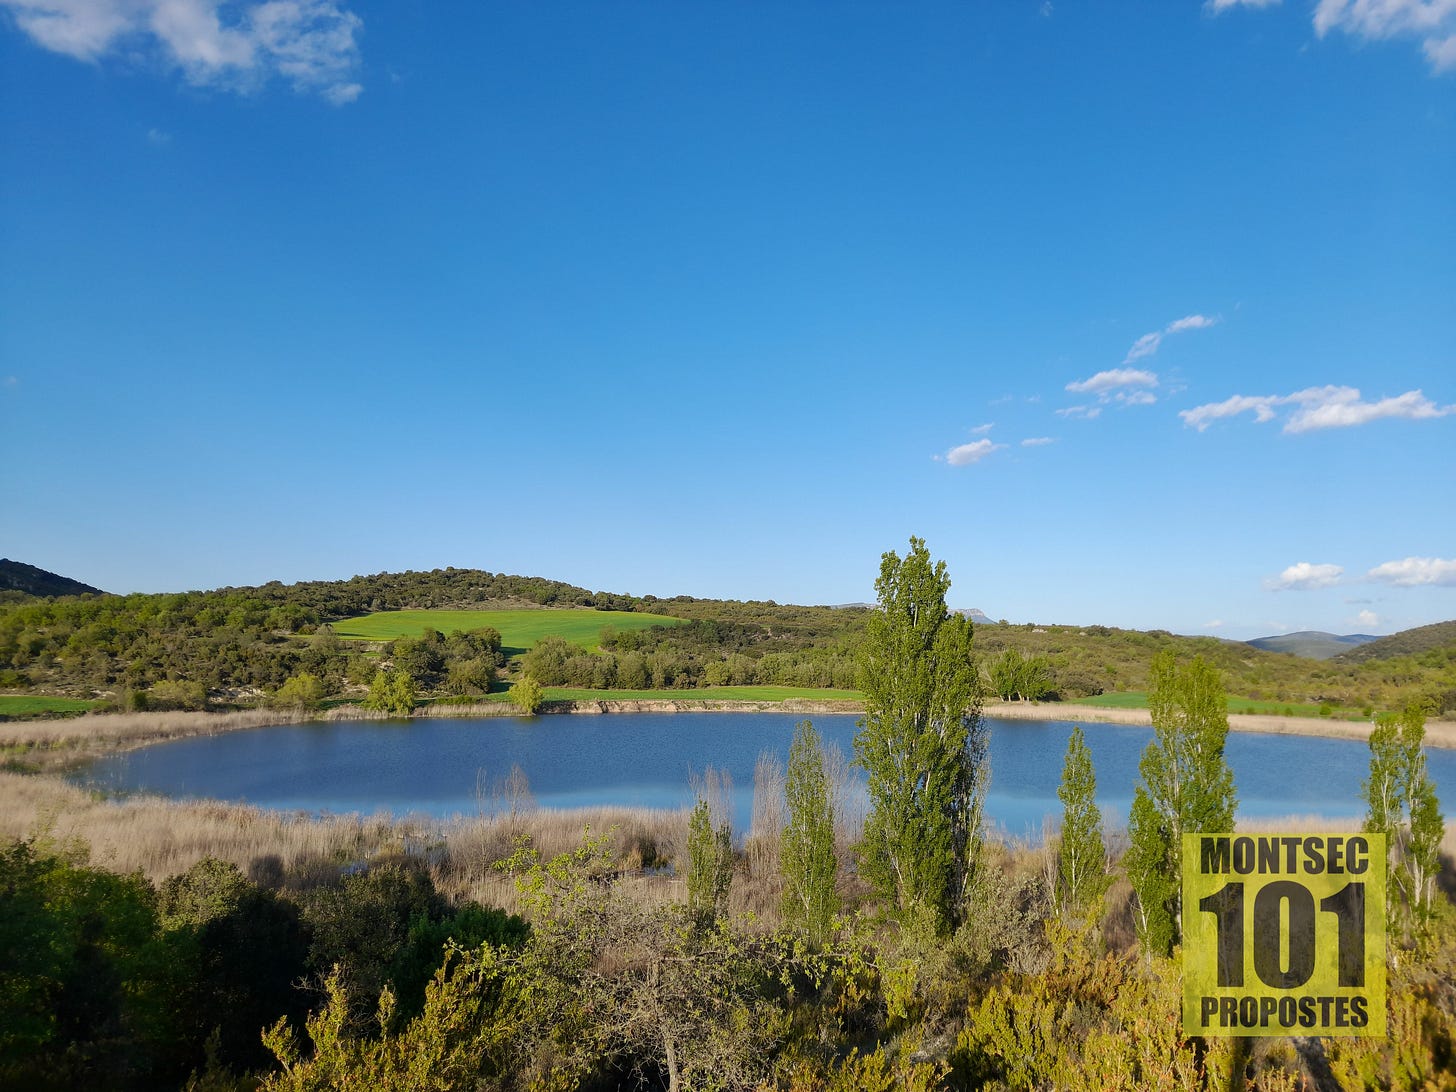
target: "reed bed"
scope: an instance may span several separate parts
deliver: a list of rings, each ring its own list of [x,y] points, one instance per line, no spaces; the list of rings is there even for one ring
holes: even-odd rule
[[[49,851],[61,852],[120,873],[140,873],[155,883],[183,872],[207,856],[232,862],[259,883],[298,890],[333,881],[344,871],[383,863],[408,861],[428,870],[440,892],[453,899],[468,898],[509,910],[519,909],[514,879],[497,865],[526,843],[545,859],[580,848],[585,834],[604,836],[616,880],[649,906],[684,901],[688,810],[605,807],[563,810],[537,808],[527,794],[517,797],[514,807],[446,821],[417,816],[398,818],[386,813],[320,817],[217,802],[189,802],[142,796],[111,800],[53,777],[0,772],[0,839],[33,839]],[[765,928],[778,922],[782,888],[776,860],[749,835],[729,898],[732,913],[752,913]],[[1243,833],[1354,830],[1359,821],[1292,815],[1239,821]],[[1050,867],[1046,848],[991,837],[990,850],[1034,870]],[[841,885],[849,906],[864,895],[863,884],[854,872],[852,847],[841,842]],[[1456,822],[1450,822],[1443,841],[1443,888],[1456,895]],[[1108,830],[1109,857],[1116,861],[1125,840],[1120,830]],[[754,834],[769,840],[772,822]]]

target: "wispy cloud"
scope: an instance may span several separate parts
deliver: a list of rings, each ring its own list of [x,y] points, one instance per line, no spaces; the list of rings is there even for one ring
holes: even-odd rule
[[[988,434],[994,427],[994,422],[990,422],[975,427],[970,430],[970,434],[979,436]]]
[[[1159,349],[1164,338],[1171,335],[1188,331],[1207,328],[1217,324],[1219,318],[1206,316],[1199,314],[1192,314],[1171,322],[1161,330],[1142,335],[1137,339],[1129,350],[1123,362],[1126,365],[1155,354]]]
[[[363,21],[334,0],[272,0],[239,6],[215,0],[0,0],[12,13],[17,25],[41,47],[90,63],[115,55],[155,54],[165,65],[179,69],[191,84],[250,91],[276,76],[289,82],[296,92],[317,94],[337,106],[353,101],[363,90],[356,78],[360,62],[357,40]]]
[[[1418,39],[1433,71],[1439,73],[1456,71],[1456,0],[1319,0],[1313,19],[1315,33],[1322,38],[1333,29],[1367,41],[1399,39]]]
[[[1377,582],[1406,587],[1419,586],[1456,586],[1456,559],[1409,557],[1401,560],[1385,562],[1367,572],[1367,579]]]
[[[1101,412],[1101,407],[1092,405],[1076,405],[1063,408],[1054,411],[1056,415],[1069,418],[1091,420],[1097,418]]]
[[[1051,437],[1033,437],[1024,439],[1020,441],[1021,446],[1026,447],[1031,447],[1048,445],[1054,443],[1055,439]]]
[[[1314,564],[1307,562],[1300,562],[1286,568],[1279,576],[1265,580],[1265,587],[1271,590],[1307,590],[1328,587],[1338,583],[1344,572],[1341,566],[1333,564]]]
[[[1281,0],[1205,0],[1204,9],[1212,14],[1219,14],[1240,7],[1260,8],[1277,5]]]
[[[942,459],[950,465],[958,467],[974,464],[992,453],[1005,447],[1007,445],[995,443],[988,439],[982,439],[960,445],[951,449],[943,456],[937,456],[937,460]]]
[[[1148,388],[1158,387],[1159,381],[1157,375],[1151,371],[1129,368],[1119,368],[1100,372],[1086,379],[1068,383],[1065,388],[1069,393],[1096,394],[1099,403],[1116,402],[1125,405],[1147,405],[1156,402],[1157,398]],[[1082,407],[1056,411],[1063,416],[1075,416]],[[1098,415],[1094,412],[1088,412],[1082,415],[1090,419]]]
[[[1356,617],[1356,621],[1359,625],[1370,628],[1378,627],[1381,623],[1379,616],[1373,611],[1367,609],[1359,611]]]
[[[1100,372],[1084,380],[1070,382],[1064,387],[1067,391],[1078,393],[1094,393],[1100,395],[1105,395],[1119,388],[1128,387],[1155,387],[1159,384],[1156,374],[1148,371],[1128,368],[1120,368]]]
[[[1261,423],[1273,420],[1281,407],[1294,406],[1282,429],[1287,433],[1299,433],[1327,428],[1352,427],[1387,418],[1415,420],[1446,416],[1456,412],[1456,405],[1438,406],[1417,390],[1372,402],[1364,401],[1358,388],[1338,386],[1311,387],[1283,396],[1258,396],[1236,395],[1221,402],[1204,404],[1178,413],[1187,426],[1203,432],[1214,421],[1249,412]]]

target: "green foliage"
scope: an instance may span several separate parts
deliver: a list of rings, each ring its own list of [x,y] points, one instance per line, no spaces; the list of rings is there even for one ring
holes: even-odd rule
[[[369,693],[362,703],[364,708],[406,716],[412,712],[417,702],[417,696],[414,681],[407,671],[387,669],[376,673],[370,685]]]
[[[523,715],[531,716],[537,713],[545,699],[544,691],[540,683],[532,675],[525,675],[512,685],[509,695],[509,699]]]
[[[148,693],[147,708],[158,710],[187,710],[200,711],[208,708],[208,697],[206,687],[201,682],[180,680],[163,680],[154,684]]]
[[[839,903],[836,886],[838,864],[835,849],[835,820],[821,742],[810,720],[798,723],[790,750],[785,784],[788,818],[781,841],[780,862],[784,882],[783,913],[786,922],[803,930],[812,944],[821,945],[830,934]]]
[[[1232,831],[1236,801],[1232,773],[1223,755],[1228,729],[1225,694],[1216,670],[1199,658],[1181,669],[1171,655],[1163,654],[1153,661],[1148,699],[1155,736],[1144,751],[1139,766],[1142,782],[1136,787],[1129,825],[1130,846],[1123,862],[1136,893],[1139,932],[1148,951],[1168,955],[1179,938],[1182,840],[1183,833]]]
[[[1017,648],[1007,648],[992,662],[989,673],[992,687],[1002,700],[1040,700],[1053,692],[1049,660],[1043,656],[1024,657]]]
[[[708,928],[724,914],[733,873],[734,862],[731,827],[726,821],[714,828],[709,801],[699,798],[690,816],[687,841],[688,864],[686,878],[687,906],[690,917],[701,928]]]
[[[981,819],[988,771],[985,730],[981,722],[979,677],[972,656],[970,622],[947,609],[945,596],[950,584],[943,562],[932,563],[923,541],[912,537],[904,561],[893,552],[885,553],[876,587],[881,609],[869,615],[860,652],[859,686],[865,697],[865,716],[855,740],[857,762],[866,769],[872,810],[866,824],[861,871],[901,913],[928,911],[944,930],[954,926],[979,852]]]
[[[1418,707],[1410,706],[1399,716],[1383,715],[1369,737],[1371,756],[1368,778],[1362,783],[1361,794],[1367,805],[1365,830],[1386,834],[1390,862],[1390,897],[1386,903],[1393,922],[1402,916],[1408,929],[1430,917],[1434,884],[1440,869],[1439,848],[1445,829],[1424,753],[1425,717]]]
[[[240,1073],[260,1068],[269,1059],[257,1032],[281,1017],[300,1018],[307,1009],[308,995],[296,987],[307,956],[308,944],[297,906],[247,880],[235,865],[206,857],[184,874],[163,882],[156,902],[161,925],[176,948],[187,952],[191,971],[177,996],[181,1037],[194,1046],[207,1041],[212,1063]]]
[[[1074,726],[1068,745],[1058,795],[1063,805],[1063,817],[1059,843],[1056,899],[1063,912],[1076,917],[1103,894],[1109,883],[1101,814],[1095,800],[1096,788],[1095,769],[1080,726]]]
[[[990,989],[972,1010],[951,1057],[959,1087],[1053,1088],[1075,1092],[1129,1092],[1149,1088],[1190,1090],[1223,1087],[1218,1075],[1231,1051],[1228,1039],[1204,1044],[1183,1038],[1177,965],[1157,958],[1141,973],[1124,959],[1112,954],[1097,956],[1088,931],[1075,931],[1054,921],[1048,923],[1048,963],[1037,973],[1019,975]]]
[[[314,710],[318,708],[327,691],[323,682],[317,676],[307,672],[302,672],[287,680],[273,696],[272,703],[280,707],[304,710]]]

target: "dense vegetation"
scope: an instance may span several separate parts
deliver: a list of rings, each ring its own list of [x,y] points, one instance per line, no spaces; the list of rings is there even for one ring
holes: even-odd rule
[[[1226,707],[1214,667],[1164,656],[1150,666],[1149,703],[1156,731],[1144,756],[1131,847],[1122,863],[1105,856],[1090,756],[1074,736],[1061,785],[1064,837],[1037,851],[985,842],[978,815],[986,778],[969,625],[944,609],[945,574],[915,539],[905,560],[887,553],[879,584],[881,607],[863,635],[856,680],[868,700],[855,755],[870,774],[872,810],[861,831],[841,831],[843,798],[811,726],[797,729],[786,774],[759,765],[752,831],[736,853],[718,778],[703,776],[674,880],[627,883],[626,869],[663,862],[657,845],[587,835],[576,850],[544,857],[516,809],[528,789],[508,786],[513,847],[477,851],[464,868],[481,885],[487,870],[510,874],[520,915],[441,895],[429,872],[435,847],[371,866],[351,862],[324,881],[288,873],[276,856],[253,857],[247,869],[210,857],[158,884],[88,866],[82,850],[42,838],[0,847],[0,1087],[324,1090],[708,1089],[810,1092],[1040,1088],[1295,1089],[1319,1081],[1353,1089],[1450,1087],[1456,1070],[1456,913],[1438,879],[1443,821],[1422,759],[1420,710],[1385,719],[1372,739],[1366,829],[1387,835],[1392,865],[1387,1039],[1185,1038],[1174,944],[1180,857],[1168,850],[1181,825],[1229,822],[1235,790],[1221,761]],[[1209,819],[1162,790],[1192,781],[1210,789]],[[415,670],[452,639],[424,637],[403,650]],[[754,887],[759,914],[733,913],[733,887]],[[478,659],[491,651],[488,635],[460,635]]]
[[[457,643],[428,676],[413,679],[415,698],[476,695],[525,671],[541,686],[640,691],[727,686],[853,687],[856,655],[869,610],[597,593],[555,581],[447,568],[426,573],[382,574],[337,581],[153,595],[81,595],[0,603],[0,689],[81,699],[105,698],[118,706],[169,708],[250,705],[276,700],[281,689],[302,674],[317,682],[318,696],[362,698],[380,670],[398,666],[400,640],[338,640],[331,624],[369,627],[360,616],[397,611],[553,609],[542,618],[562,617],[558,642],[544,623],[529,647],[509,643],[487,677],[477,656]],[[1148,689],[1148,666],[1158,653],[1202,657],[1216,668],[1235,698],[1365,715],[1415,702],[1432,715],[1456,711],[1456,623],[1443,623],[1376,641],[1329,661],[1314,661],[1233,642],[1096,626],[1027,625],[976,625],[977,658],[990,691],[1006,699],[1063,700]],[[641,619],[641,626],[611,626],[621,611]],[[433,641],[427,620],[411,640]],[[315,694],[313,683],[284,695]],[[579,632],[592,633],[594,648],[580,641]]]

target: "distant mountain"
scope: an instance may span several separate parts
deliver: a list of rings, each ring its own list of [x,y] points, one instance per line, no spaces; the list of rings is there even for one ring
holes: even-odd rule
[[[1405,656],[1416,656],[1435,649],[1456,646],[1456,619],[1411,629],[1378,639],[1340,653],[1338,659],[1342,662],[1361,662]]]
[[[1327,660],[1359,646],[1380,640],[1377,636],[1365,634],[1337,635],[1321,631],[1301,631],[1293,633],[1259,638],[1243,642],[1253,647],[1268,651],[1285,653],[1312,659]]]
[[[957,613],[962,615],[971,621],[974,625],[996,625],[998,623],[985,614],[979,609],[975,608],[954,610],[953,613]]]
[[[33,596],[46,597],[86,594],[103,594],[100,589],[41,569],[37,567],[7,559],[0,559],[0,592],[11,591]]]

